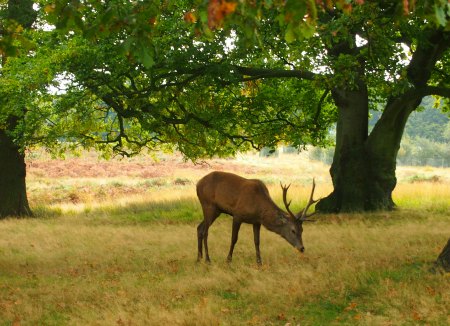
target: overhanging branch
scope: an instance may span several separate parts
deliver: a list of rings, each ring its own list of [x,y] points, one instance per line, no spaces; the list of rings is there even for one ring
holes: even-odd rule
[[[257,68],[245,67],[236,65],[234,67],[236,72],[244,76],[248,76],[252,78],[247,78],[244,80],[251,80],[269,78],[296,78],[309,80],[313,80],[322,75],[305,70],[289,70],[279,69]]]
[[[443,97],[450,98],[450,88],[441,87],[431,86],[427,86],[424,91],[425,95],[437,95]]]

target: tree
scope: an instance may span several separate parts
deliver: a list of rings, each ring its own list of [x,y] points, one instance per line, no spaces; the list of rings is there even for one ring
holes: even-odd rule
[[[446,98],[442,105],[447,106],[450,95],[448,66],[450,39],[447,17],[449,4],[437,1],[414,1],[405,7],[400,3],[388,1],[371,2],[357,1],[361,6],[348,1],[339,1],[316,7],[312,21],[304,16],[313,8],[299,1],[296,6],[291,2],[269,4],[265,2],[244,3],[241,7],[228,1],[209,1],[206,18],[202,9],[192,10],[194,2],[186,1],[172,5],[162,4],[145,29],[126,24],[117,30],[107,21],[103,29],[98,28],[99,20],[88,15],[96,10],[87,8],[82,20],[82,31],[102,30],[93,36],[97,49],[87,49],[86,53],[100,59],[80,69],[82,58],[69,68],[78,82],[99,98],[120,117],[136,119],[157,136],[158,141],[177,144],[180,150],[192,158],[219,153],[230,154],[238,147],[248,145],[256,147],[284,142],[300,146],[309,143],[320,144],[326,142],[325,130],[336,120],[336,148],[330,172],[334,188],[333,192],[319,202],[316,209],[326,212],[361,211],[393,208],[392,192],[396,184],[396,158],[406,121],[425,96],[432,95]],[[119,22],[150,9],[143,4],[125,6],[119,8],[111,5],[105,9]],[[381,110],[381,117],[369,134],[368,121],[370,108]],[[137,44],[139,33],[146,35],[146,46]],[[119,51],[128,55],[128,60]],[[184,24],[183,19],[192,25]]]
[[[68,53],[72,54],[74,49],[70,48],[64,37],[59,38],[56,31],[47,31],[39,27],[44,24],[42,17],[44,10],[33,10],[33,1],[25,0],[11,0],[0,4],[0,52],[1,56],[0,97],[0,218],[11,216],[29,216],[33,214],[27,201],[25,153],[27,149],[37,145],[42,145],[57,155],[81,147],[88,148],[93,147],[104,151],[104,155],[110,155],[114,147],[121,139],[115,142],[104,140],[102,135],[116,132],[115,126],[112,122],[116,117],[108,112],[104,116],[105,106],[95,98],[87,95],[74,97],[68,85],[71,76],[67,73],[62,65],[65,61]],[[130,121],[127,126],[130,135],[137,128]],[[134,147],[123,144],[122,148],[128,149]],[[135,132],[144,135],[145,131],[139,130]],[[140,147],[146,144],[140,142]]]
[[[26,108],[15,102],[16,106],[9,103],[9,98],[4,98],[4,91],[0,96],[1,100],[0,115],[0,201],[0,217],[8,215],[30,215],[31,211],[27,200],[25,179],[26,169],[24,158],[24,153],[15,141],[15,132],[25,109]],[[36,18],[36,15],[32,7],[33,2],[28,0],[9,0],[6,7],[2,4],[1,11],[2,20],[1,23],[2,41],[6,40],[9,42],[2,42],[1,61],[1,65],[2,69],[6,66],[9,59],[9,54],[15,54],[17,49],[12,42],[8,41],[15,38],[10,34],[19,34],[22,28],[30,29]],[[3,71],[0,77],[0,82],[4,83],[3,75]]]

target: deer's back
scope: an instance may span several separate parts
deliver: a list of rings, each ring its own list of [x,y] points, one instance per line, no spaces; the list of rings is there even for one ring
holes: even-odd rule
[[[247,179],[231,173],[215,171],[200,179],[197,185],[197,194],[202,205],[213,205],[220,209],[221,211],[231,215],[235,215],[252,217],[261,214],[261,210],[267,209],[267,206],[274,205],[270,197],[266,186],[260,180],[252,179]]]

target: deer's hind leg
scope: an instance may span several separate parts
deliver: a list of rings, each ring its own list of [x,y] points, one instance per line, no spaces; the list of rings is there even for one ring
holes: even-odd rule
[[[202,208],[204,217],[204,220],[199,224],[197,228],[198,244],[198,256],[197,261],[201,260],[203,256],[203,245],[205,249],[205,260],[210,263],[210,260],[207,241],[208,237],[208,230],[211,225],[220,214],[220,212],[216,206],[212,205],[202,204]]]

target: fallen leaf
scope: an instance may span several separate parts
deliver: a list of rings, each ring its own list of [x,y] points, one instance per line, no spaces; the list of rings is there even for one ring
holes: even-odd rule
[[[416,311],[414,309],[413,314],[413,319],[417,321],[421,321],[423,319],[421,315]]]
[[[429,286],[427,286],[426,289],[428,293],[429,294],[433,296],[436,294],[436,290],[433,288]]]
[[[352,302],[345,308],[344,307],[344,311],[350,311],[356,308],[357,304],[358,303]]]

